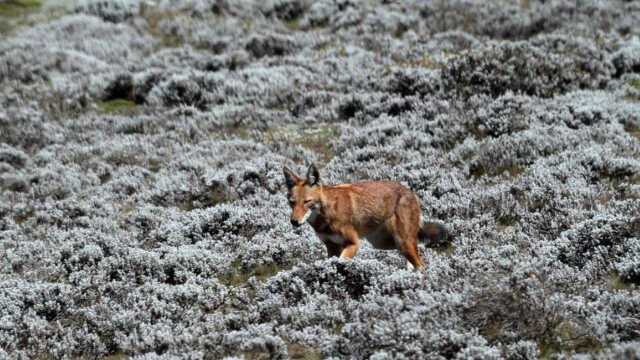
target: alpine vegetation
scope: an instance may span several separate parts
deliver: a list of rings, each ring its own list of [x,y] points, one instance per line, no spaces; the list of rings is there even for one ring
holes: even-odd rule
[[[640,357],[640,5],[635,1],[505,0],[496,1],[226,0],[86,1],[53,11],[49,1],[0,1],[0,358],[275,359],[421,359],[529,359],[546,358],[611,359]],[[351,261],[331,256],[309,223],[293,228],[283,166],[303,175],[315,163],[322,184],[352,183],[361,180],[392,180],[416,193],[424,221],[445,224],[452,236],[417,243],[424,270],[408,270],[402,252],[377,250],[365,241]]]

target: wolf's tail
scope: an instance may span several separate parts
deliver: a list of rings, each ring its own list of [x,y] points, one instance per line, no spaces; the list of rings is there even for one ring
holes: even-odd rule
[[[453,239],[452,235],[448,228],[444,225],[439,223],[431,222],[425,222],[420,229],[418,235],[420,241],[424,242],[427,247],[445,247],[449,245]]]

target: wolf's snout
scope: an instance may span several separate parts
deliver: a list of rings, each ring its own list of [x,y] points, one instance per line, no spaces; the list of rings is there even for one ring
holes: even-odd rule
[[[293,218],[292,217],[290,221],[292,225],[292,226],[297,227],[298,227],[302,224],[297,220]]]

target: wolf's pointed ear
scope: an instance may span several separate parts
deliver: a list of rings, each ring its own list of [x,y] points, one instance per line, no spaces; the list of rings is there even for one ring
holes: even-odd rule
[[[288,189],[291,189],[300,179],[294,172],[287,167],[283,167],[283,171],[285,179],[285,182]]]
[[[318,185],[320,182],[320,175],[318,170],[316,166],[312,163],[309,167],[307,173],[307,178],[306,180],[308,184],[314,186],[314,185]]]

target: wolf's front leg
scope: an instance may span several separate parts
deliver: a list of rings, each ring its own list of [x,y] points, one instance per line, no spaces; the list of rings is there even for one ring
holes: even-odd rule
[[[343,237],[345,241],[343,247],[343,249],[340,255],[341,258],[347,258],[351,259],[356,255],[359,249],[361,241],[356,230],[352,228],[347,228],[341,232]]]
[[[341,253],[343,249],[344,248],[340,245],[339,245],[327,240],[326,240],[324,241],[323,241],[327,249],[328,258],[329,257],[336,257],[340,256]]]

